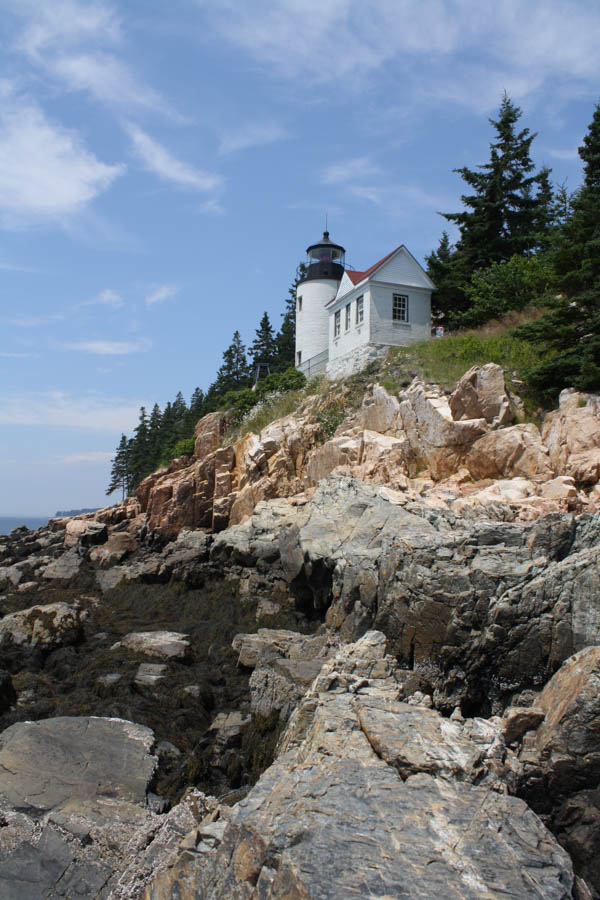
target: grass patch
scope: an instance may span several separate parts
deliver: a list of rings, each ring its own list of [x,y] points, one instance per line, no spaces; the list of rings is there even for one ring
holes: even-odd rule
[[[248,432],[259,434],[261,430],[277,419],[287,416],[296,411],[301,403],[307,396],[308,387],[303,389],[268,395],[232,428],[225,436],[224,445],[229,445]]]
[[[513,380],[518,380],[522,372],[541,361],[542,353],[531,343],[516,338],[510,330],[488,327],[482,330],[460,333],[435,340],[424,341],[405,348],[391,348],[383,368],[382,382],[388,390],[405,386],[407,375],[419,375],[423,380],[437,383],[450,391],[462,375],[473,366],[492,362],[501,366],[505,371],[509,388]],[[522,389],[520,381],[518,387]]]

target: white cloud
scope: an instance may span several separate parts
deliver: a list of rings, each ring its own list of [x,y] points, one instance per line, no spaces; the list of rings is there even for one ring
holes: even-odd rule
[[[120,341],[98,340],[91,340],[75,342],[66,342],[58,345],[58,349],[86,353],[96,355],[125,356],[148,351],[152,346],[152,342],[145,338],[138,341]]]
[[[147,170],[165,180],[173,182],[183,187],[205,192],[214,190],[221,184],[222,180],[218,175],[201,171],[177,159],[159,143],[134,124],[127,124],[126,128],[138,155]]]
[[[173,298],[178,293],[178,288],[174,285],[164,284],[166,285],[154,285],[144,299],[147,306],[151,306]]]
[[[125,171],[125,166],[104,164],[84,147],[78,135],[50,121],[38,106],[25,100],[8,97],[0,100],[0,219],[7,228],[48,221],[62,221],[82,211],[119,176]]]
[[[30,63],[44,71],[47,75],[64,83],[68,89],[86,91],[103,103],[128,108],[147,108],[179,118],[157,92],[141,83],[129,65],[106,49],[122,42],[121,22],[112,5],[99,1],[84,3],[73,0],[52,0],[51,4],[36,0],[3,0],[4,6],[23,21],[23,26],[14,46],[27,57]]]
[[[92,0],[84,4],[71,0],[52,0],[52,3],[42,3],[37,0],[4,0],[4,7],[24,20],[24,28],[18,39],[18,46],[30,56],[35,57],[48,48],[62,47],[88,40],[100,40],[112,43],[120,41],[121,36],[120,23],[114,9],[109,5],[98,0]]]
[[[586,0],[530,0],[525,6],[521,0],[394,0],[252,0],[242,5],[233,0],[197,0],[207,26],[248,55],[255,63],[278,78],[284,77],[304,85],[325,85],[324,92],[304,92],[308,101],[335,102],[335,90],[358,87],[373,73],[382,72],[393,77],[407,105],[429,108],[442,102],[445,97],[476,111],[494,109],[504,86],[515,99],[531,94],[548,81],[570,82],[569,92],[580,91],[582,81],[595,93],[600,72],[600,56],[597,51],[600,34],[600,8]],[[397,101],[398,88],[391,93],[390,101]]]
[[[128,66],[111,54],[96,53],[63,56],[51,62],[50,67],[72,90],[87,90],[100,101],[117,106],[129,107],[144,107],[176,116],[157,92],[141,84],[136,78]]]
[[[374,175],[381,174],[381,170],[369,160],[367,156],[362,156],[342,161],[331,165],[322,173],[322,181],[326,184],[342,184],[346,183]]]
[[[219,149],[220,154],[227,154],[286,139],[290,136],[282,126],[275,123],[253,124],[248,125],[222,137]]]
[[[107,462],[111,461],[114,455],[114,451],[89,451],[91,452],[77,454],[67,455],[60,457],[60,462],[69,465],[73,464]]]
[[[110,433],[131,431],[139,417],[139,405],[135,406],[121,398],[105,397],[96,395],[76,396],[59,391],[47,391],[8,395],[0,395],[0,425],[37,426],[56,426]]]
[[[105,289],[99,293],[99,294],[87,301],[83,301],[74,308],[78,308],[96,306],[107,306],[116,309],[121,308],[124,304],[122,297],[112,289]]]
[[[39,354],[35,353],[25,352],[22,353],[18,352],[10,352],[0,351],[0,358],[25,359],[34,358],[38,358]]]

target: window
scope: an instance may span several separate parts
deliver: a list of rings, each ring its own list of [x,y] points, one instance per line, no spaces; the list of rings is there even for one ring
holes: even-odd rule
[[[302,353],[301,351],[297,351],[297,360],[296,365],[298,366],[301,364],[302,360]]]
[[[301,312],[302,310],[302,296],[299,296],[298,299],[298,312]]]
[[[392,315],[392,320],[400,322],[409,322],[409,299],[407,295],[393,294]]]
[[[337,310],[334,315],[334,338],[340,337],[341,327],[341,311]]]
[[[356,325],[362,324],[364,320],[364,296],[359,296],[356,301]]]
[[[348,331],[351,325],[351,304],[347,304],[345,308],[345,330]]]

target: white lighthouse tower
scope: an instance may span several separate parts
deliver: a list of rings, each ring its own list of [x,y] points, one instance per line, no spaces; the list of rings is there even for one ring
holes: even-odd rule
[[[335,297],[344,273],[345,249],[330,240],[328,231],[324,231],[322,240],[307,248],[306,272],[297,286],[295,360],[296,368],[308,376],[324,371],[326,367],[329,353],[329,316],[325,305]]]

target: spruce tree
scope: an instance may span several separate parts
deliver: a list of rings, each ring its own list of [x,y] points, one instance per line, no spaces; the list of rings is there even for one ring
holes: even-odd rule
[[[155,402],[150,416],[148,426],[148,448],[149,464],[152,470],[157,467],[160,459],[161,451],[161,432],[162,414],[159,405]]]
[[[127,439],[126,435],[122,434],[121,439],[112,462],[109,485],[106,491],[107,496],[121,489],[123,499],[128,495],[129,488],[131,445],[131,441]]]
[[[435,320],[441,324],[447,324],[450,315],[464,310],[468,304],[465,292],[465,285],[468,281],[469,275],[464,256],[457,252],[455,247],[451,244],[448,233],[444,231],[437,250],[428,255],[426,259],[428,274],[435,284],[436,288],[432,295],[432,314]]]
[[[473,169],[463,167],[455,170],[471,190],[461,197],[463,208],[460,212],[443,214],[446,219],[458,226],[459,238],[453,248],[445,232],[438,248],[427,257],[428,271],[437,286],[431,301],[440,321],[452,324],[470,307],[467,287],[474,272],[508,260],[515,255],[524,256],[544,249],[549,245],[556,209],[547,167],[536,172],[531,156],[531,146],[535,136],[526,128],[518,130],[516,126],[523,112],[504,94],[497,120],[489,120],[495,131],[495,139],[490,144],[490,157],[488,162]]]
[[[600,390],[600,105],[597,105],[588,131],[578,152],[584,164],[584,178],[582,186],[570,199],[570,211],[553,244],[551,255],[558,281],[558,293],[548,300],[549,312],[534,322],[517,330],[518,335],[542,345],[548,353],[547,360],[527,373],[528,380],[546,402],[553,402],[561,389],[570,386],[586,391]]]
[[[208,398],[213,399],[226,393],[230,390],[237,390],[248,386],[250,382],[250,372],[246,355],[246,350],[241,338],[240,333],[236,330],[233,335],[232,342],[223,354],[223,362],[217,373],[216,379],[210,387],[208,393]]]
[[[134,489],[152,469],[150,458],[149,429],[149,424],[147,414],[145,407],[141,407],[138,424],[134,432],[134,437],[132,438],[130,460],[130,473],[129,488]]]
[[[544,168],[537,174],[530,154],[532,142],[537,135],[527,128],[517,131],[516,126],[523,112],[504,94],[497,120],[489,119],[496,132],[496,140],[490,144],[490,160],[475,170],[463,167],[456,170],[473,192],[461,197],[465,209],[456,213],[443,214],[445,218],[458,226],[460,233],[457,249],[465,258],[470,270],[489,266],[493,262],[507,261],[512,255],[533,252],[546,229],[552,201],[548,169]]]
[[[297,268],[296,276],[289,289],[285,304],[285,310],[282,314],[282,322],[280,330],[276,336],[277,352],[272,371],[282,372],[295,365],[296,308],[297,304],[297,286],[306,273],[306,265],[301,262]]]
[[[256,331],[256,337],[248,351],[252,361],[254,369],[258,363],[264,363],[270,366],[274,364],[277,356],[277,343],[269,317],[266,310]]]

